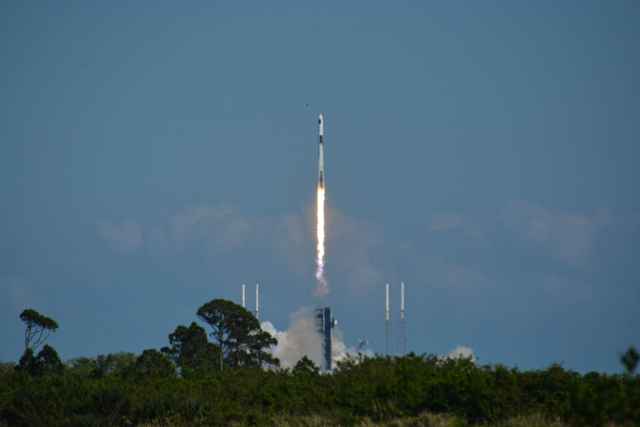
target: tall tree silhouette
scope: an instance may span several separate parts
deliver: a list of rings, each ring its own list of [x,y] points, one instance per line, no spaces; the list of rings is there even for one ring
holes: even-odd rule
[[[633,345],[627,351],[620,356],[620,360],[624,367],[626,371],[629,375],[633,375],[640,361],[640,355]]]
[[[51,332],[57,330],[58,326],[56,321],[32,309],[25,309],[20,315],[20,319],[25,323],[26,327],[24,338],[25,350],[30,348],[34,351],[42,344],[45,342]]]
[[[180,369],[181,375],[186,378],[196,373],[203,374],[218,369],[219,351],[218,347],[212,343],[208,342],[206,331],[194,322],[188,327],[180,325],[168,336],[170,345],[171,346],[162,348],[162,352],[166,354]]]
[[[221,351],[219,358],[221,370],[225,361],[230,367],[246,366],[279,365],[279,361],[265,350],[277,344],[277,340],[268,333],[262,330],[258,321],[253,314],[241,306],[225,299],[214,299],[200,307],[197,312],[198,317],[208,324],[212,330],[210,336],[213,337]]]

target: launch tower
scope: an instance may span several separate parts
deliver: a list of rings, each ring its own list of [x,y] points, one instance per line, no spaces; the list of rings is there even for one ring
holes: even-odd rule
[[[316,309],[315,315],[316,321],[316,327],[318,332],[322,338],[322,353],[324,365],[323,370],[327,372],[332,371],[332,330],[335,326],[337,322],[331,315],[331,311],[330,307],[322,307]]]

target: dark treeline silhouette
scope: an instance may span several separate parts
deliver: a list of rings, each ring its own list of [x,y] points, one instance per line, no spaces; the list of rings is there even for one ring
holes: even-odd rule
[[[213,300],[198,309],[197,316],[211,328],[211,343],[204,329],[194,322],[187,326],[180,325],[168,335],[169,345],[159,350],[149,348],[139,355],[116,353],[94,358],[77,358],[63,364],[53,348],[45,344],[37,355],[29,344],[18,364],[0,364],[0,426],[165,425],[352,425],[366,419],[379,424],[400,419],[419,420],[400,425],[433,425],[427,421],[419,421],[421,414],[448,414],[456,419],[457,425],[493,423],[534,414],[544,420],[558,420],[568,425],[640,425],[640,379],[634,372],[638,362],[637,351],[631,347],[621,358],[625,374],[577,373],[555,364],[545,370],[524,371],[499,365],[480,366],[467,359],[445,359],[430,355],[409,354],[403,357],[355,356],[338,363],[333,374],[321,374],[312,361],[305,357],[292,369],[283,369],[267,350],[276,340],[261,329],[255,317],[242,307],[226,300]],[[299,424],[285,420],[300,420],[306,417],[321,417],[317,424]],[[30,311],[30,319],[51,319],[36,316]],[[30,333],[38,326],[32,323]]]

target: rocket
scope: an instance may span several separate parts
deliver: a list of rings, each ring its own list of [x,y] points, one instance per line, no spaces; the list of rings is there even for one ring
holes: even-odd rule
[[[319,169],[318,185],[320,188],[324,188],[324,139],[323,141],[324,133],[324,117],[322,113],[320,113],[318,118],[319,132],[319,150],[318,171]]]

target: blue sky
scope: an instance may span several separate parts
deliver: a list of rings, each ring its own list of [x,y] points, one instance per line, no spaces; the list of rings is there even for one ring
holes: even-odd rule
[[[365,336],[375,351],[383,351],[383,283],[392,282],[396,307],[400,279],[407,283],[410,350],[443,354],[460,345],[470,346],[480,361],[537,369],[558,361],[570,369],[619,371],[618,354],[632,344],[639,346],[638,311],[640,300],[640,199],[637,192],[640,124],[640,61],[638,50],[640,7],[636,1],[382,2],[118,2],[5,2],[0,5],[0,340],[0,360],[17,360],[22,350],[22,326],[17,316],[27,305],[56,318],[61,328],[50,340],[64,358],[164,346],[174,327],[191,322],[199,305],[217,296],[238,300],[241,283],[262,282],[264,317],[283,330],[298,307],[315,305],[313,217],[317,154],[316,114],[325,112],[328,221],[327,273],[332,292],[327,298],[350,344]]]

